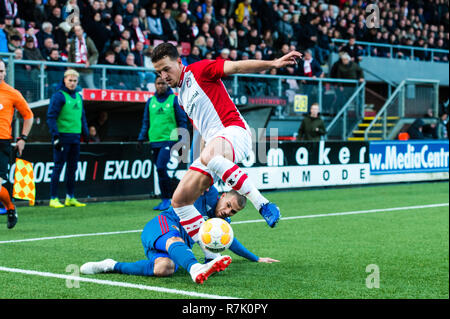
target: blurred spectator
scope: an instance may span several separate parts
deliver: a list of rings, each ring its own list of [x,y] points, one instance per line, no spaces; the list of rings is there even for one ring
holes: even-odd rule
[[[435,53],[434,54],[434,59],[435,61],[444,62],[449,62],[448,53],[437,52]],[[448,50],[448,45],[447,48],[444,44],[444,40],[442,39],[438,39],[436,47],[436,49],[444,50]]]
[[[239,59],[238,52],[237,50],[233,49],[230,51],[229,58],[232,61],[237,61]]]
[[[190,21],[188,20],[188,16],[186,12],[182,12],[178,15],[177,20],[177,28],[179,36],[179,41],[182,42],[191,42],[191,36]]]
[[[262,38],[258,32],[259,31],[255,28],[252,28],[248,34],[248,41],[250,45],[253,44],[257,45],[255,46],[260,46],[262,42]]]
[[[47,74],[48,96],[50,96],[54,93],[55,93],[60,84],[62,78],[66,69],[62,66],[47,66],[46,73],[47,71]],[[59,51],[58,49],[54,48],[52,49],[51,49],[46,59],[50,62],[63,62],[60,56]]]
[[[101,111],[98,115],[96,119],[94,120],[93,124],[96,128],[97,134],[99,137],[101,141],[105,141],[105,139],[107,136],[109,124],[109,116],[107,112],[105,111]]]
[[[215,44],[215,48],[218,50],[221,50],[225,48],[229,49],[229,42],[228,38],[224,32],[223,29],[223,27],[219,25],[216,25],[212,34],[212,36],[214,39]]]
[[[356,79],[363,83],[364,77],[363,71],[359,65],[352,61],[350,56],[346,53],[342,53],[339,60],[333,65],[330,74],[331,78],[352,79]]]
[[[73,27],[73,31],[75,35],[70,42],[70,46],[68,54],[68,62],[75,63],[84,65],[82,69],[77,69],[80,75],[81,83],[82,87],[91,89],[95,88],[94,79],[94,75],[93,70],[89,68],[92,65],[96,64],[98,60],[98,52],[93,41],[86,35],[81,25],[77,25]]]
[[[137,42],[133,51],[131,52],[134,54],[135,58],[135,62],[136,66],[141,67],[145,66],[144,65],[144,43],[142,42]]]
[[[102,21],[101,15],[100,11],[93,14],[93,19],[86,28],[86,34],[91,38],[95,45],[95,46],[99,53],[99,56],[103,56],[106,51],[110,45],[112,37],[113,38],[111,29],[106,26]]]
[[[123,23],[127,28],[130,27],[132,19],[135,17],[137,17],[137,12],[135,11],[135,7],[133,3],[131,2],[127,2],[126,4],[125,11],[123,14]]]
[[[236,21],[236,22],[241,24],[245,18],[249,20],[250,21],[252,21],[254,16],[253,10],[251,5],[252,1],[250,0],[244,0],[238,4],[235,11]]]
[[[275,29],[277,33],[276,34],[276,38],[277,36],[278,43],[289,43],[292,39],[294,34],[294,30],[292,25],[290,21],[290,15],[286,12],[285,14],[284,12],[282,19],[277,22]]]
[[[150,32],[149,36],[153,41],[154,39],[165,40],[166,38],[163,32],[162,22],[160,16],[159,16],[157,8],[152,8],[148,17],[148,24]]]
[[[151,55],[153,51],[153,47],[151,45],[144,50],[144,67],[148,69],[154,69],[153,64],[151,60]],[[149,72],[145,72],[145,82],[147,83],[144,85],[148,87],[148,84],[153,84],[156,78],[156,73],[155,73],[151,71],[147,71]]]
[[[131,21],[130,26],[130,34],[131,38],[134,42],[135,43],[140,42],[145,43],[147,38],[146,36],[146,32],[144,32],[137,16],[134,16]]]
[[[32,101],[34,92],[32,92],[33,88],[33,83],[30,83],[31,74],[30,76],[31,66],[17,63],[14,66],[14,80],[15,84],[14,87],[21,92],[27,101]],[[23,49],[17,48],[14,52],[14,60],[23,60]],[[0,30],[1,32],[1,27]]]
[[[323,121],[319,115],[319,103],[313,103],[310,108],[310,113],[304,117],[298,132],[297,138],[298,140],[313,141],[319,141],[322,136],[326,134],[325,126]]]
[[[113,0],[113,11],[114,15],[122,15],[125,13],[126,9],[126,7],[128,0],[117,0],[115,1]]]
[[[351,37],[350,37],[348,42],[342,46],[339,50],[341,52],[346,52],[350,56],[351,60],[357,64],[359,64],[362,59],[362,48],[358,46],[355,44],[356,40],[357,39],[353,36]]]
[[[109,89],[119,89],[121,88],[119,84],[120,82],[120,76],[121,74],[119,70],[111,69],[107,69],[106,72],[107,77],[107,81],[106,88]],[[116,60],[116,56],[114,52],[112,51],[107,51],[105,54],[104,58],[100,61],[101,64],[106,65],[113,66],[117,65]]]
[[[407,131],[411,140],[421,139],[425,139],[425,138],[422,132],[424,124],[423,120],[421,119],[416,119],[410,126]]]
[[[129,90],[134,90],[141,91],[141,84],[139,76],[137,72],[136,71],[128,70],[121,71],[121,72],[119,85],[124,89]],[[126,63],[125,65],[129,67],[136,67],[134,54],[130,52],[127,56],[125,61]]]
[[[23,53],[23,56],[25,60],[44,60],[42,54],[39,49],[35,46],[35,40],[32,36],[27,36],[25,40],[25,45]]]
[[[138,14],[139,24],[145,35],[147,37],[150,32],[149,28],[147,12],[145,8],[140,8],[138,12]]]
[[[214,57],[217,55],[218,49],[216,45],[215,40],[213,37],[208,37],[206,40],[206,51],[205,55],[209,53]]]
[[[240,51],[244,51],[249,45],[249,43],[247,35],[245,28],[241,27],[237,30],[237,40],[238,44],[237,49]]]
[[[319,33],[318,24],[320,21],[320,16],[316,15],[312,15],[309,24],[304,25],[303,37],[298,41],[304,45],[304,49],[311,49],[314,56],[318,61],[322,66],[324,59],[322,55],[322,51],[318,47],[318,39]]]
[[[223,48],[220,52],[219,56],[217,57],[224,60],[231,60],[229,59],[230,51],[228,48]]]
[[[166,37],[166,40],[171,41],[178,41],[179,37],[177,27],[177,23],[175,19],[171,16],[171,11],[168,9],[164,11],[164,14],[162,18],[161,17],[161,22],[163,33]]]
[[[363,71],[359,65],[352,61],[348,53],[344,52],[340,54],[340,58],[337,62],[333,64],[330,74],[330,77],[334,78],[347,79],[354,79],[358,80],[363,83],[364,77]],[[336,106],[339,108],[343,106],[349,99],[354,91],[354,87],[347,85],[343,84],[337,86],[336,92],[336,101],[332,108],[334,113],[334,107]]]
[[[38,42],[38,48],[42,49],[44,47],[44,43],[47,38],[52,38],[50,39],[54,40],[53,31],[53,25],[49,22],[47,21],[42,23],[41,30],[36,33],[36,38]]]
[[[437,123],[433,122],[435,123],[424,124],[422,128],[422,133],[425,138],[434,139],[438,139]],[[433,111],[431,108],[429,108],[424,116],[424,118],[431,119],[435,118]]]
[[[94,143],[100,142],[100,139],[97,133],[97,131],[95,125],[90,125],[89,128],[89,142],[96,142]]]
[[[49,17],[47,17],[47,21],[48,21],[54,26],[59,26],[64,20],[62,16],[62,12],[60,7],[58,6],[53,7],[53,8]]]
[[[21,37],[17,35],[13,35],[12,37],[11,35],[10,41],[8,44],[8,48],[9,52],[13,52],[17,49],[23,49],[22,45],[22,41]],[[1,34],[3,32],[1,31],[0,31]],[[6,40],[6,36],[5,34],[5,38]],[[1,49],[0,52],[2,52]],[[4,35],[4,32],[3,33]]]
[[[58,0],[47,0],[44,4],[44,11],[45,17],[49,17],[51,13],[53,8],[59,5],[58,2]]]
[[[121,39],[120,42],[120,49],[118,53],[118,60],[116,60],[117,64],[124,65],[126,65],[126,59],[129,53],[131,53],[131,51],[129,41],[128,41],[125,39]]]
[[[228,35],[228,40],[229,46],[227,46],[231,49],[237,49],[238,47],[238,39],[236,30],[231,30]]]
[[[304,56],[303,59],[299,61],[297,69],[296,75],[301,76],[305,76],[314,78],[319,77],[324,77],[324,74],[322,69],[320,65],[312,56],[312,52],[309,48],[304,52]]]
[[[55,45],[52,38],[49,37],[44,40],[43,47],[40,48],[41,53],[43,58],[47,60],[47,59],[50,54],[51,50],[55,48],[57,49],[57,44],[55,47]]]
[[[4,19],[4,30],[7,34],[8,40],[14,35],[20,36],[22,39],[22,35],[14,25],[13,22],[13,18],[10,16],[6,16]]]
[[[273,2],[270,0],[264,0],[260,6],[259,11],[259,16],[258,16],[261,22],[261,28],[262,33],[266,33],[264,32],[268,30],[273,30],[272,28],[276,25],[279,19],[279,17],[273,7]]]
[[[125,30],[125,26],[123,24],[123,19],[121,15],[118,14],[114,16],[114,21],[111,26],[112,38],[114,40],[119,40],[121,36],[121,33]]]
[[[200,50],[198,46],[194,45],[191,50],[190,54],[187,56],[186,60],[188,65],[189,65],[196,62],[200,61],[202,58],[200,54],[201,54]]]
[[[442,112],[440,116],[440,120],[438,126],[438,137],[441,139],[448,139],[448,129],[447,131],[448,123],[448,113],[444,112]]]

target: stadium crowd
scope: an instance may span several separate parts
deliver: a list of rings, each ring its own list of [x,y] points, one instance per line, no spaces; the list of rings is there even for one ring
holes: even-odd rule
[[[98,63],[147,66],[151,63],[148,59],[154,45],[161,41],[173,41],[179,44],[185,63],[189,64],[203,58],[221,57],[232,60],[249,58],[268,59],[281,55],[294,48],[298,50],[311,50],[313,56],[320,65],[326,64],[329,53],[345,50],[357,64],[361,55],[368,54],[366,48],[349,44],[345,45],[335,43],[330,39],[347,39],[385,44],[396,44],[449,50],[449,18],[448,5],[445,0],[388,0],[374,1],[379,11],[378,28],[367,28],[366,21],[370,13],[365,11],[370,2],[366,0],[331,0],[326,2],[310,0],[163,0],[0,0],[0,52],[22,50],[24,59],[61,61],[67,61],[70,53],[69,42],[76,37],[71,25],[78,22],[77,17],[88,38],[92,39],[98,54]],[[395,49],[395,58],[406,58],[429,60],[431,56],[422,51]],[[372,48],[370,53],[382,57],[387,57],[391,54],[388,48]],[[432,58],[437,61],[448,61],[448,54],[438,52]],[[292,70],[278,70],[279,74],[288,73],[292,74]],[[108,58],[114,54],[114,61]]]

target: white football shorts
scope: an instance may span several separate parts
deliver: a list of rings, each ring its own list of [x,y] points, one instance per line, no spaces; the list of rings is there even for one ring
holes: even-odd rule
[[[216,138],[222,138],[231,145],[233,152],[233,163],[239,163],[245,159],[246,159],[252,147],[252,139],[250,131],[238,126],[230,126],[225,128],[220,131],[212,138],[209,140],[211,141]],[[220,178],[220,176],[218,176],[200,161],[200,157],[198,157],[192,164],[189,169],[197,171],[202,173],[210,177],[212,181],[212,184]]]

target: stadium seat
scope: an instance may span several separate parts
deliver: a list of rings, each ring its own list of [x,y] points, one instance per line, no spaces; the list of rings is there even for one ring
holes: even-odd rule
[[[191,50],[191,44],[188,42],[181,42],[182,51],[182,55],[187,56],[190,54]]]
[[[408,133],[406,132],[401,132],[400,134],[399,132],[398,139],[399,140],[404,140],[402,141],[409,140],[410,137]]]

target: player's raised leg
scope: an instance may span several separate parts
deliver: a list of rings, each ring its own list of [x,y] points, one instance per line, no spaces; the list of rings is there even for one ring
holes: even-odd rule
[[[200,156],[201,163],[208,167],[208,169],[221,178],[224,182],[235,190],[240,194],[246,196],[252,203],[266,221],[270,227],[275,227],[281,216],[279,209],[275,204],[269,202],[259,191],[248,177],[244,170],[233,162],[235,154],[236,154],[230,141],[221,137],[216,137],[207,144]]]
[[[201,225],[204,221],[203,217],[193,205],[198,198],[211,184],[211,177],[208,176],[198,171],[189,169],[181,180],[174,193],[172,199],[172,206],[175,212],[180,219],[180,223],[192,239],[196,242],[198,242],[198,231]]]

